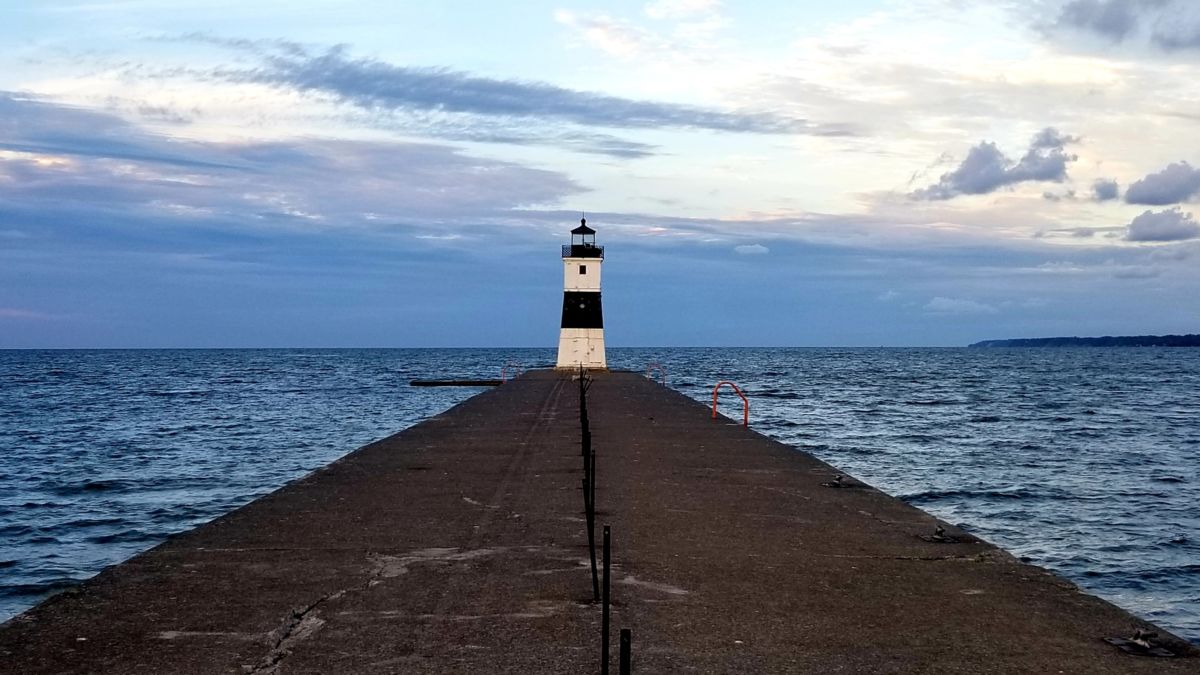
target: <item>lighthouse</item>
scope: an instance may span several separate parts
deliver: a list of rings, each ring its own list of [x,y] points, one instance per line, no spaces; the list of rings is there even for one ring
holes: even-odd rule
[[[607,369],[604,341],[600,285],[604,250],[595,243],[595,230],[587,226],[586,219],[581,219],[580,226],[571,231],[571,243],[562,247],[564,267],[564,296],[559,345],[556,367],[562,369],[576,369],[580,366],[591,369]]]

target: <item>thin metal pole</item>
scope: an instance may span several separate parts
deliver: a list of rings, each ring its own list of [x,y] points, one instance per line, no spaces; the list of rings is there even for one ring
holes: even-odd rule
[[[587,530],[593,594],[593,602],[600,602],[600,592],[594,531],[594,511],[589,507],[585,514],[585,518]],[[587,498],[586,494],[589,488],[586,476],[583,480],[583,488],[585,495],[585,502]]]
[[[591,436],[589,431],[585,428],[582,434],[584,476],[588,479],[591,486],[593,476],[591,469],[592,461]],[[584,493],[585,504],[589,509],[593,506],[592,497],[594,494],[594,489]]]
[[[631,630],[626,628],[620,630],[619,645],[619,671],[620,675],[631,675]]]
[[[590,492],[588,499],[588,503],[592,512],[593,520],[595,515],[596,495],[596,456],[594,451],[591,447],[591,436],[589,430],[588,437],[589,461],[588,472]]]
[[[602,650],[601,661],[601,675],[609,675],[610,619],[610,531],[610,526],[605,525],[603,529],[603,574],[602,627],[601,646]]]

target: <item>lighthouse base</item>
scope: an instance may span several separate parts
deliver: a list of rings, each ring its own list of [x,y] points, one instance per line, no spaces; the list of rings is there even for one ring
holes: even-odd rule
[[[561,328],[556,367],[560,369],[577,369],[581,366],[588,369],[607,369],[603,329],[589,328]]]

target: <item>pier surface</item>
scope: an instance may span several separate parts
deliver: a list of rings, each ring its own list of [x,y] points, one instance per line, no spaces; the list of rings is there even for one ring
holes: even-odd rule
[[[592,603],[582,501],[578,389],[568,376],[537,370],[347,457],[206,525],[179,535],[0,626],[0,673],[598,673],[601,609]],[[966,539],[954,544],[927,540],[938,523],[932,516],[852,480],[847,488],[822,487],[837,472],[828,465],[722,418],[713,422],[704,406],[634,374],[599,373],[587,397],[598,473],[598,524],[612,524],[614,672],[617,628],[632,628],[635,673],[1196,673],[1200,662],[1188,646],[1176,644],[1187,656],[1171,659],[1127,655],[1102,641],[1107,636],[1129,636],[1145,622],[948,525],[946,535]]]

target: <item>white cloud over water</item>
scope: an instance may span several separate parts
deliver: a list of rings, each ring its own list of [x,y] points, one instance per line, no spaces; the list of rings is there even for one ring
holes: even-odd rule
[[[998,312],[996,308],[990,305],[970,299],[954,298],[938,296],[933,298],[923,306],[925,311],[934,314],[957,315],[988,314],[994,314]]]

